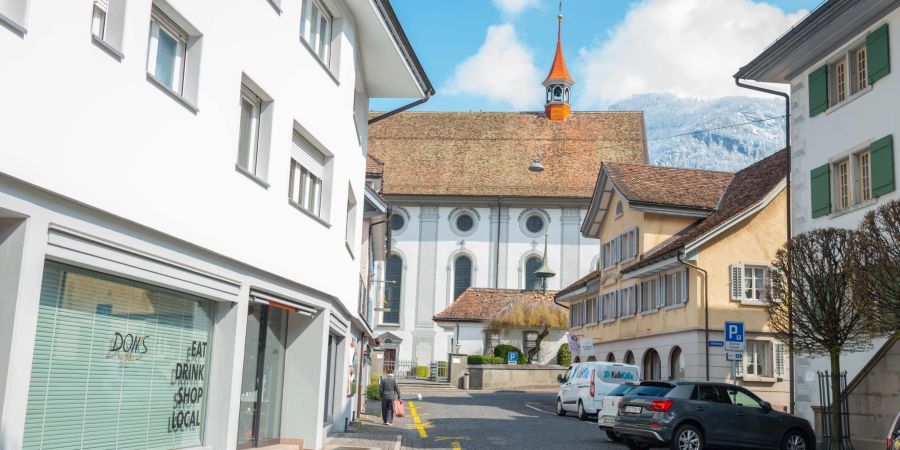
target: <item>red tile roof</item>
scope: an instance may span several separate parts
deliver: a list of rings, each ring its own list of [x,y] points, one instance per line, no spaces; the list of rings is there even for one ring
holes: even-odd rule
[[[620,163],[604,163],[603,167],[615,186],[630,203],[637,203],[711,210],[716,208],[720,199],[734,176],[733,173],[703,170]]]
[[[530,291],[510,289],[476,288],[469,288],[444,310],[434,316],[434,321],[461,322],[487,322],[500,314],[506,307],[515,302],[551,302],[555,295],[551,290],[545,295],[539,291]]]
[[[597,269],[592,271],[580,279],[574,282],[568,286],[561,290],[556,294],[556,298],[558,298],[577,290],[585,286],[592,281],[597,278],[602,274],[602,269]]]
[[[641,260],[623,269],[621,273],[628,273],[651,264],[673,254],[678,250],[694,241],[713,229],[746,211],[766,198],[785,178],[788,163],[786,150],[782,150],[736,173],[723,195],[716,211],[706,218],[697,222],[649,251],[642,256]]]
[[[574,112],[565,122],[552,122],[541,112],[404,112],[370,126],[368,151],[384,163],[384,195],[428,195],[590,198],[602,160],[641,164],[647,163],[643,114],[639,112]],[[540,157],[545,170],[539,173],[527,171],[533,157]]]
[[[367,155],[366,166],[366,176],[378,176],[380,177],[383,173],[384,165],[385,164],[378,159],[370,154],[371,155]]]

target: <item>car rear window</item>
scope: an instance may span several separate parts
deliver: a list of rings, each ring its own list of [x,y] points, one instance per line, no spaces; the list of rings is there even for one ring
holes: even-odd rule
[[[608,395],[611,396],[623,396],[634,390],[636,386],[635,385],[621,384],[611,391]]]
[[[673,386],[669,385],[640,385],[628,395],[656,397],[662,397],[672,390]]]

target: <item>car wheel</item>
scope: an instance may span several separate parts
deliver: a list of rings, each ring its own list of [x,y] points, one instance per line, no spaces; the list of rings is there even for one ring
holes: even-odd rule
[[[623,437],[622,440],[626,447],[630,450],[646,450],[650,448],[649,444],[644,444],[638,443],[631,439],[627,437]]]
[[[683,425],[674,433],[670,447],[673,450],[702,450],[704,447],[704,442],[702,434],[697,427],[687,424],[689,425]]]
[[[606,435],[609,440],[615,442],[619,442],[623,439],[613,431],[605,431]]]
[[[790,430],[785,436],[781,445],[781,449],[786,450],[805,450],[809,449],[812,450],[812,447],[807,445],[806,437],[800,431],[796,430]]]
[[[583,405],[583,404],[579,399],[578,406],[578,410],[577,408],[578,415],[577,417],[581,420],[586,420],[588,419],[588,415],[585,411]]]
[[[566,412],[563,408],[562,404],[561,399],[558,398],[556,404],[556,412],[558,416],[565,416]]]

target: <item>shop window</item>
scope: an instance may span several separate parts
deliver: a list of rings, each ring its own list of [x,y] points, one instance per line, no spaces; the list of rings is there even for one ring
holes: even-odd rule
[[[195,296],[139,282],[48,261],[44,269],[22,448],[85,448],[121,448],[166,449],[202,446],[207,403],[214,306],[212,302]]]
[[[287,337],[288,311],[252,303],[248,312],[244,353],[244,359],[237,442],[239,447],[246,446],[260,447],[279,443],[280,433],[285,356]]]

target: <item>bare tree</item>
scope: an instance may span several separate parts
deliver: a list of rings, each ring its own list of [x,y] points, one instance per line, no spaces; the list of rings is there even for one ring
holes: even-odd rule
[[[567,317],[564,309],[548,300],[535,302],[517,301],[510,304],[488,324],[487,331],[497,333],[504,329],[514,328],[519,329],[537,328],[541,329],[537,337],[534,348],[527,350],[526,358],[530,364],[540,352],[542,340],[549,335],[551,329],[567,329],[568,325]]]
[[[900,200],[894,200],[873,211],[868,212],[859,227],[856,237],[856,270],[853,277],[853,282],[855,295],[866,302],[869,322],[873,326],[883,332],[890,333],[900,331]]]
[[[766,305],[770,327],[780,341],[792,343],[791,352],[815,356],[829,356],[831,368],[832,417],[833,442],[843,442],[843,432],[841,427],[840,353],[861,351],[869,347],[872,333],[867,325],[864,305],[850,294],[854,260],[854,232],[850,230],[827,228],[796,235],[777,253],[773,265],[771,289]]]

